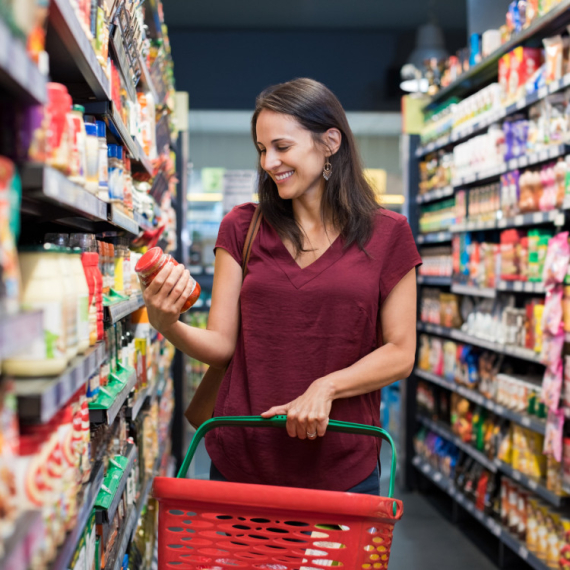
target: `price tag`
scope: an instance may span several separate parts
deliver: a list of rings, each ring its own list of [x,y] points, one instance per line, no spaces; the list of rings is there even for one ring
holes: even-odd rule
[[[493,458],[493,464],[498,468],[502,467],[501,466],[501,461],[499,459],[495,458],[494,460]]]
[[[516,109],[518,110],[523,109],[526,105],[526,98],[520,98],[516,103]]]
[[[512,473],[512,478],[518,482],[520,482],[522,478],[522,476],[520,472],[516,470],[513,470]]]
[[[465,184],[469,184],[475,181],[477,175],[474,173],[466,177],[465,176],[464,182]]]
[[[531,423],[530,418],[527,416],[523,416],[521,422],[522,425],[526,427],[530,427]]]
[[[27,81],[29,65],[29,61],[25,50],[19,42],[14,42],[12,45],[11,55],[9,63],[11,75],[23,86],[27,88]]]
[[[559,212],[556,216],[554,220],[554,225],[557,226],[564,226],[565,222],[565,216],[564,212]]]
[[[528,165],[528,158],[526,155],[524,156],[519,157],[518,161],[519,165],[520,168],[525,167]]]
[[[67,373],[62,376],[59,383],[60,389],[60,402],[63,403],[67,402],[73,393],[73,380],[72,373]]]
[[[442,474],[440,472],[436,472],[434,475],[434,480],[437,484],[438,483],[440,482],[442,478]]]
[[[545,98],[548,93],[548,89],[545,85],[544,87],[541,87],[538,91],[538,98],[540,99]]]
[[[492,533],[498,538],[501,534],[501,527],[496,521],[490,520],[489,521],[489,528]]]
[[[528,156],[528,164],[533,164],[539,161],[539,154],[537,153],[533,153],[529,155]]]
[[[413,464],[417,466],[421,461],[419,457],[420,456],[415,456],[412,461]]]
[[[508,219],[504,218],[497,222],[497,227],[502,228],[503,228],[507,227],[508,223]]]
[[[528,485],[531,490],[536,491],[538,487],[538,483],[534,480],[533,479],[529,479],[528,481]]]
[[[540,151],[538,156],[539,156],[538,160],[540,161],[544,161],[548,160],[549,155],[549,151],[546,149],[544,149]]]
[[[9,60],[9,47],[11,40],[11,35],[6,25],[0,20],[0,67],[7,67]]]
[[[562,83],[564,87],[565,87],[570,85],[570,74],[566,74],[562,79]]]
[[[544,214],[541,212],[537,212],[532,215],[532,219],[533,223],[540,223],[544,221]]]
[[[52,418],[56,410],[57,404],[57,385],[55,385],[50,389],[43,393],[41,406],[42,406],[41,412],[41,416],[42,422],[46,422]]]
[[[526,561],[528,558],[528,550],[522,545],[520,545],[518,549],[518,554],[522,559]]]
[[[512,158],[514,159],[509,160],[508,167],[511,171],[512,170],[516,169],[518,165],[518,161],[517,158]]]
[[[422,469],[423,473],[427,474],[430,470],[430,466],[426,463],[422,466]]]
[[[529,282],[525,282],[524,284],[524,288],[525,292],[533,292],[535,289],[533,283]]]
[[[479,521],[483,521],[484,517],[484,515],[480,510],[476,509],[474,512],[476,517]]]
[[[520,281],[515,281],[513,284],[513,290],[517,292],[521,292],[523,289],[523,283]]]
[[[502,405],[496,404],[495,407],[495,412],[499,415],[503,415],[504,413],[504,409]]]
[[[520,214],[514,217],[514,225],[516,226],[520,226],[524,225],[524,215],[520,215]]]

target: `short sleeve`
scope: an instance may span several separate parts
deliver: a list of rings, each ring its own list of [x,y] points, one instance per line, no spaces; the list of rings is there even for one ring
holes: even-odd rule
[[[243,249],[248,230],[251,223],[256,206],[252,203],[247,203],[235,207],[224,217],[221,223],[214,249],[214,254],[218,248],[226,249],[241,267],[242,263]]]
[[[405,217],[402,216],[397,219],[394,227],[390,233],[389,239],[387,240],[386,255],[385,261],[382,265],[382,270],[380,278],[380,283],[381,303],[385,300],[392,290],[409,271],[422,264],[422,260],[415,243],[411,229]]]

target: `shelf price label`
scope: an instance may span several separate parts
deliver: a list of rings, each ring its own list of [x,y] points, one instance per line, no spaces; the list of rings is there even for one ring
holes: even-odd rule
[[[528,558],[528,552],[527,548],[522,545],[520,545],[517,552],[520,557],[524,560],[526,561]]]

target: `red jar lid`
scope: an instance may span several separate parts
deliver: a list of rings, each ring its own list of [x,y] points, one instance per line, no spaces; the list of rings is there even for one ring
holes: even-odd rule
[[[149,250],[140,258],[135,267],[135,271],[138,273],[146,273],[158,264],[163,254],[162,248],[158,247],[154,247]]]

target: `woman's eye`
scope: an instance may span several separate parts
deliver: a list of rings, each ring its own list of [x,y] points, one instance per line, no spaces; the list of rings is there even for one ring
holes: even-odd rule
[[[259,149],[260,154],[262,154],[266,152],[265,149]]]
[[[286,151],[291,147],[277,147],[277,150],[282,151],[280,152]]]

